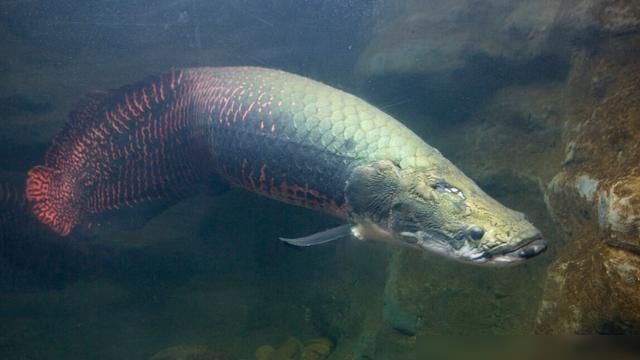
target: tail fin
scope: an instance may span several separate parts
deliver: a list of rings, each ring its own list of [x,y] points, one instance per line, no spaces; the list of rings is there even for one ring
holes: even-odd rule
[[[33,213],[38,220],[47,225],[56,232],[63,236],[68,235],[75,226],[80,223],[82,215],[81,202],[82,193],[76,178],[71,175],[46,166],[36,166],[29,171],[26,187],[26,196],[31,205]]]

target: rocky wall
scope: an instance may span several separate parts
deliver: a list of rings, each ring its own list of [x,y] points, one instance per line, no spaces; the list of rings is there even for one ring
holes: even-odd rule
[[[506,276],[485,293],[474,287],[480,281],[458,269],[456,283],[468,291],[466,303],[459,298],[457,312],[492,311],[497,314],[512,313],[534,317],[516,326],[502,320],[474,324],[489,333],[514,332],[549,334],[638,333],[640,329],[640,101],[640,3],[634,1],[568,0],[515,2],[498,0],[484,1],[413,0],[401,2],[377,1],[381,17],[374,28],[374,36],[358,61],[357,72],[373,102],[390,97],[402,99],[385,108],[413,128],[503,203],[529,213],[551,242],[550,251],[539,262],[524,266],[530,275],[528,279],[521,274],[477,276]],[[404,269],[434,271],[434,266],[424,264],[425,259],[400,254],[390,263],[386,300],[405,310],[400,319],[408,319],[411,313],[418,319],[414,334],[432,333],[443,327],[433,327],[425,319],[434,321],[433,312],[442,310],[435,301],[443,287],[451,289],[451,277],[445,282]],[[518,294],[518,301],[482,306],[487,297]],[[527,280],[540,290],[525,291],[510,279]],[[406,321],[396,324],[386,318],[387,326],[406,333]],[[512,308],[526,302],[533,304],[529,312]]]
[[[563,250],[549,270],[547,286],[538,317],[535,331],[541,333],[639,333],[640,329],[640,103],[640,63],[631,49],[638,49],[638,39],[615,40],[603,45],[596,54],[576,63],[574,77],[568,83],[590,89],[592,103],[576,116],[566,119],[564,140],[566,147],[562,168],[547,186],[546,199],[549,210],[571,242]]]

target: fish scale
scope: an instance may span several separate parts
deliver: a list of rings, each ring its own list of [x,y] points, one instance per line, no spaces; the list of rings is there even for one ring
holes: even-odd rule
[[[26,193],[36,217],[64,236],[79,225],[96,221],[101,214],[167,199],[178,199],[188,194],[195,184],[209,181],[211,177],[274,199],[346,217],[344,186],[352,170],[363,163],[383,159],[392,161],[402,167],[431,168],[449,164],[438,151],[427,145],[404,125],[359,98],[314,80],[281,71],[254,67],[220,67],[177,70],[108,92],[88,96],[70,115],[70,119],[56,138],[43,164],[30,170]]]

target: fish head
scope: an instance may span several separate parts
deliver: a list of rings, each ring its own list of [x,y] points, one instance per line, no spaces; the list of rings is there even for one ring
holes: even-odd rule
[[[474,182],[451,164],[436,171],[410,168],[402,168],[389,161],[378,161],[355,168],[347,184],[346,193],[354,224],[352,231],[356,237],[363,239],[381,239],[440,254],[459,261],[481,265],[497,266],[518,264],[541,253],[546,250],[546,243],[540,231],[521,213],[505,207],[480,189]]]

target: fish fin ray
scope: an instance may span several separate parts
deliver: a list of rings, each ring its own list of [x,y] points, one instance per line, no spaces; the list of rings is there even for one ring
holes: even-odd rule
[[[68,235],[75,226],[82,221],[82,209],[81,205],[82,192],[80,188],[73,177],[67,176],[64,173],[50,167],[38,165],[29,171],[26,186],[26,197],[30,203],[32,212],[38,220],[47,225],[56,232],[61,235]]]
[[[345,224],[306,236],[297,238],[286,238],[280,237],[279,239],[284,242],[291,245],[300,247],[304,247],[322,244],[337,240],[341,238],[350,236],[351,232],[349,224]]]

